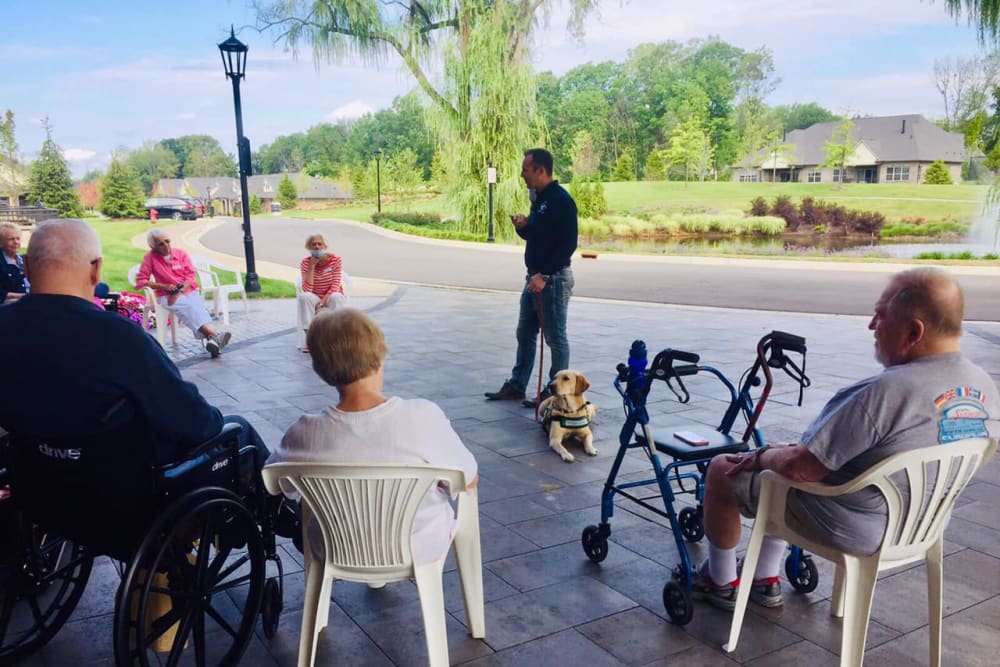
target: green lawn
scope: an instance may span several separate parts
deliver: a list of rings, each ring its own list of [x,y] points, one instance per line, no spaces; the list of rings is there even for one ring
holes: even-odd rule
[[[890,223],[922,217],[927,222],[955,221],[968,222],[981,212],[988,186],[972,185],[873,184],[818,184],[796,183],[787,184],[712,182],[650,182],[605,182],[605,190],[610,212],[635,215],[733,209],[748,210],[752,199],[759,196],[771,201],[778,195],[788,195],[795,201],[808,196],[841,204],[850,208],[881,211]],[[376,205],[371,201],[356,205],[304,211],[285,211],[287,216],[311,219],[336,218],[370,222]],[[383,203],[383,211],[427,212],[448,215],[455,213],[445,197]]]
[[[130,241],[135,235],[146,232],[151,224],[145,220],[111,220],[89,219],[86,221],[94,227],[101,239],[104,259],[103,279],[113,291],[132,290],[128,282],[128,272],[132,266],[141,263],[145,251],[134,246]],[[294,285],[290,282],[265,278],[261,278],[261,292],[249,297],[294,297]],[[235,277],[233,273],[220,272],[220,278],[225,282],[232,282]],[[176,223],[160,221],[157,225],[166,228]]]

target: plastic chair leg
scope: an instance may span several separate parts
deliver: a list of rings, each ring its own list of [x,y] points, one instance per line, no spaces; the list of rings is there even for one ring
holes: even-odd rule
[[[225,325],[230,325],[230,319],[228,295],[220,294],[216,294],[216,311],[217,313],[221,312],[222,320]]]
[[[723,645],[723,650],[730,653],[736,649],[746,610],[753,581],[753,575],[756,571],[765,532],[764,528],[767,524],[768,514],[767,507],[764,503],[763,493],[758,506],[758,512],[750,538],[743,564],[743,568],[732,618],[729,637],[727,643]]]
[[[845,556],[845,584],[843,630],[841,645],[841,667],[861,667],[863,660],[869,619],[877,576],[878,558],[858,558],[851,556]]]
[[[943,590],[943,537],[936,542],[926,553],[930,647],[930,667],[940,667],[941,661],[942,636]]]
[[[415,578],[418,589],[425,629],[428,658],[430,667],[448,667],[449,663],[445,612],[442,579],[443,560],[429,564],[415,567]]]
[[[467,622],[472,637],[480,639],[485,638],[484,590],[483,585],[481,547],[477,520],[474,536],[470,530],[465,534],[457,534],[454,543],[456,562],[462,590]]]
[[[298,661],[298,667],[313,667],[315,660],[315,656],[317,641],[320,630],[318,619],[318,614],[322,601],[322,592],[325,576],[325,568],[322,562],[314,561],[309,563],[306,575],[306,587],[301,628]]]
[[[843,618],[844,614],[845,598],[845,569],[843,565],[839,563],[836,566],[835,571],[831,601],[831,616],[838,618]]]

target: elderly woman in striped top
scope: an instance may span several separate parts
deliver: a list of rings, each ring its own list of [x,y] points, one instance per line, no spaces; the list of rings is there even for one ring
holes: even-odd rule
[[[347,303],[342,284],[342,258],[328,251],[325,239],[322,234],[313,234],[306,239],[305,247],[311,254],[300,263],[302,290],[298,297],[299,320],[306,330],[317,312],[324,308],[332,310]],[[308,347],[304,346],[301,351],[308,352]]]

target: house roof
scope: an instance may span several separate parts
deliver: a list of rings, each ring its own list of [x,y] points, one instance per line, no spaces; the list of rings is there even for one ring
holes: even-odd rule
[[[959,133],[947,132],[919,114],[856,118],[850,135],[852,140],[862,142],[874,155],[877,162],[932,162],[939,159],[947,163],[962,163],[965,158],[964,137]],[[825,144],[843,121],[817,123],[807,128],[788,132],[783,143],[795,145],[794,156],[789,160],[798,166],[820,165],[825,159]],[[765,149],[763,156],[769,152]]]
[[[185,179],[160,179],[158,183],[159,193],[164,196],[190,196],[207,199],[211,188],[211,197],[235,200],[240,200],[240,179],[229,177],[190,177]],[[299,199],[351,199],[354,194],[343,190],[330,181],[301,172],[288,174],[294,185]],[[261,199],[275,199],[278,187],[285,174],[267,174],[248,177],[248,191],[251,197],[256,194]]]

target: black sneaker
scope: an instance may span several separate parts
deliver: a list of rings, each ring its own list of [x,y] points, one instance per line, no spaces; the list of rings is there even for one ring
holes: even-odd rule
[[[691,598],[697,600],[704,600],[721,609],[734,610],[739,579],[727,584],[719,585],[714,582],[708,572],[707,562],[693,572]]]
[[[205,348],[213,359],[219,357],[221,350],[219,343],[214,339],[216,338],[212,337],[205,340]]]
[[[487,400],[522,400],[526,397],[524,391],[518,390],[508,382],[505,382],[501,388],[495,392],[485,392],[484,395]]]

